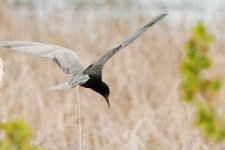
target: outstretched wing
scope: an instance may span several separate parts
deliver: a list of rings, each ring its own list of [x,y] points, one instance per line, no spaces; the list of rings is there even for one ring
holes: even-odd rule
[[[151,21],[138,30],[132,34],[126,39],[121,43],[110,49],[104,54],[103,55],[96,63],[96,65],[101,66],[99,67],[103,67],[104,64],[117,52],[121,49],[123,48],[132,42],[138,37],[146,31],[149,27],[153,25],[160,20],[166,16],[168,14],[162,14]]]
[[[83,71],[84,69],[80,62],[78,57],[76,53],[71,50],[65,48],[50,44],[42,43],[31,42],[21,41],[0,41],[0,47],[10,48],[11,49],[17,51],[19,51],[32,54],[55,61],[58,65],[65,73],[70,74],[76,74]]]

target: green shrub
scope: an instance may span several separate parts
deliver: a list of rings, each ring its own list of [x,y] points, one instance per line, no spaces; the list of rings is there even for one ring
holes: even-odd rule
[[[182,78],[181,85],[181,98],[185,101],[190,103],[196,108],[197,112],[196,124],[202,131],[204,135],[207,139],[213,139],[217,141],[225,141],[225,127],[224,118],[218,115],[216,111],[218,107],[217,100],[217,96],[220,90],[222,82],[221,78],[217,76],[209,79],[203,76],[203,71],[209,70],[212,65],[212,62],[208,55],[209,47],[210,43],[214,40],[213,36],[207,32],[205,28],[201,22],[200,22],[192,29],[192,33],[190,38],[187,42],[185,46],[185,57],[181,64],[181,74]]]
[[[31,138],[32,134],[31,130],[30,130],[24,122],[23,120],[19,120],[20,119],[16,120],[10,121],[6,123],[0,123],[0,135],[1,133],[0,140],[0,149],[3,150],[38,150],[38,148],[36,147],[31,146],[29,143],[29,139]]]

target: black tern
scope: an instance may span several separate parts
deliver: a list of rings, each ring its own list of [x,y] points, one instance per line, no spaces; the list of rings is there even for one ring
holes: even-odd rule
[[[67,74],[72,74],[73,76],[69,81],[56,86],[52,89],[67,89],[75,87],[77,85],[79,85],[86,88],[90,88],[104,97],[109,107],[110,107],[110,103],[108,97],[110,93],[110,89],[106,83],[102,81],[102,70],[105,63],[117,52],[121,49],[125,47],[146,31],[148,28],[166,16],[168,14],[162,14],[152,20],[139,29],[135,32],[129,36],[124,41],[110,49],[100,57],[100,59],[86,68],[86,69],[82,66],[76,53],[69,49],[50,44],[33,42],[21,41],[0,41],[0,47],[9,48],[13,50],[28,53],[35,55],[52,60]]]

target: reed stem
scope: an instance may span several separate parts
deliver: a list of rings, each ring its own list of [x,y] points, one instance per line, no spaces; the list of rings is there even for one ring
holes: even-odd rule
[[[81,120],[81,115],[80,102],[79,93],[78,86],[76,86],[77,97],[78,109],[78,117],[79,131],[79,150],[82,150],[82,135]]]

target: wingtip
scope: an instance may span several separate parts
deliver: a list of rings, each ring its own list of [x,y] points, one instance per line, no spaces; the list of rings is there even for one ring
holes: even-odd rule
[[[13,41],[0,41],[0,47],[5,48],[12,48],[12,44],[11,46],[12,42]]]
[[[160,15],[160,19],[161,19],[168,15],[168,13],[164,13]]]
[[[108,107],[110,110],[110,103],[108,101]]]
[[[0,47],[4,47],[3,41],[0,41]]]

